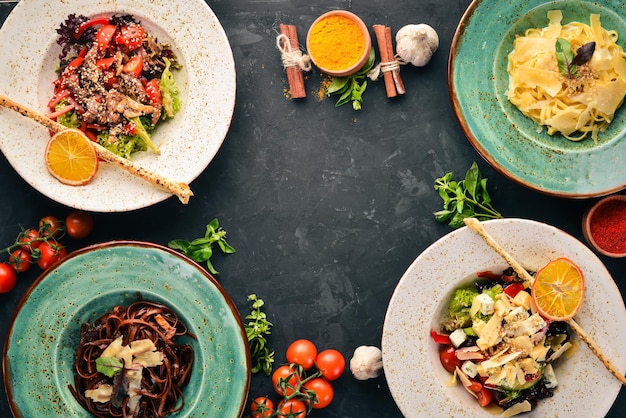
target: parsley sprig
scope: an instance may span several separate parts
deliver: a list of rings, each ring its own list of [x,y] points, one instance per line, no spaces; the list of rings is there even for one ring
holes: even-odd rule
[[[352,75],[344,77],[334,77],[331,83],[326,90],[326,95],[329,96],[332,94],[340,95],[340,96],[334,107],[338,107],[352,101],[353,110],[361,110],[362,96],[367,87],[367,79],[360,84],[360,80],[364,79],[372,68],[375,60],[375,53],[373,47],[366,63],[359,71]]]
[[[463,219],[470,217],[474,217],[480,220],[494,219],[503,217],[491,204],[491,198],[487,190],[487,179],[482,176],[475,161],[466,173],[464,180],[458,181],[453,180],[452,176],[452,172],[448,172],[442,177],[436,179],[434,187],[438,192],[443,201],[443,209],[434,213],[436,219],[441,222],[448,221],[449,226],[456,229],[464,225]]]

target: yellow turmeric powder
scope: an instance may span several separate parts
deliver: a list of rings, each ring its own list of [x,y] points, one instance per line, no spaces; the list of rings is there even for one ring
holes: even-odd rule
[[[319,21],[310,29],[308,45],[308,53],[318,67],[334,71],[346,69],[356,64],[363,55],[366,47],[366,40],[358,24],[348,17],[340,15],[332,15],[324,18]]]

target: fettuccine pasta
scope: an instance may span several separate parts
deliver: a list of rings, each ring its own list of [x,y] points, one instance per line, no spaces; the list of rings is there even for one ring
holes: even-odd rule
[[[576,21],[561,26],[562,14],[560,10],[548,11],[549,26],[545,28],[536,28],[528,29],[523,36],[518,36],[514,42],[514,48],[508,57],[509,86],[506,94],[509,100],[525,115],[540,125],[546,126],[549,136],[559,132],[569,140],[578,141],[590,135],[597,142],[599,132],[604,132],[613,118],[615,112],[622,103],[626,94],[626,53],[617,43],[618,35],[616,31],[602,28],[599,14],[590,14],[590,26]],[[556,57],[555,46],[558,38],[566,39],[575,53],[584,44],[595,41],[596,45],[592,58],[586,63],[578,67],[578,75],[574,78],[568,78],[560,73]]]

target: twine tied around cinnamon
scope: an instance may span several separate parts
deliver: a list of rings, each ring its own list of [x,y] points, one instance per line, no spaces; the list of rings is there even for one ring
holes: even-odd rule
[[[298,67],[304,71],[309,71],[312,67],[310,55],[303,54],[301,50],[292,48],[289,37],[283,34],[279,34],[276,39],[277,48],[280,50],[282,62],[285,69],[291,67]]]
[[[367,73],[368,78],[374,81],[380,77],[381,75],[385,73],[399,70],[401,65],[405,65],[408,63],[396,55],[394,61],[384,62],[380,62]]]

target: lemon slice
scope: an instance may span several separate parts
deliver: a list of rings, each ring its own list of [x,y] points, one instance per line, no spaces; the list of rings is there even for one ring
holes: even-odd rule
[[[78,186],[88,184],[94,177],[98,168],[98,156],[90,140],[80,131],[76,129],[67,129],[57,133],[49,139],[45,152],[45,159],[47,168],[51,175],[64,184]]]
[[[578,266],[572,261],[563,257],[551,261],[537,272],[531,289],[532,297],[534,303],[539,314],[551,320],[564,321],[571,319],[576,313],[582,304],[584,295],[584,277]]]

